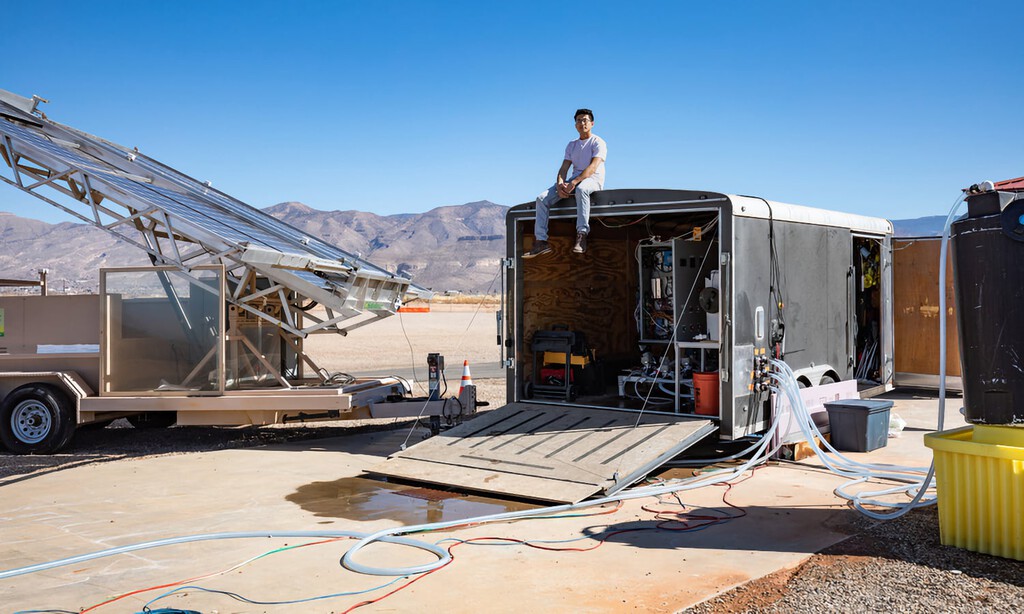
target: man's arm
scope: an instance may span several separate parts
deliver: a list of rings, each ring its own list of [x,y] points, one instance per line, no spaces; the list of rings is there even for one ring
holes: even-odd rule
[[[580,183],[594,174],[599,165],[603,162],[603,158],[599,157],[594,157],[583,172],[571,181],[568,183],[571,187],[570,192]]]
[[[556,178],[556,185],[558,194],[562,198],[568,197],[575,186],[566,182],[566,177],[571,164],[570,160],[567,159],[563,161]]]

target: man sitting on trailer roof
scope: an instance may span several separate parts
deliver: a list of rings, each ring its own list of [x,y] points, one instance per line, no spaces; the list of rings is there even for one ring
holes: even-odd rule
[[[603,139],[591,133],[594,123],[594,115],[590,109],[579,109],[574,113],[575,125],[579,138],[569,142],[555,184],[536,198],[536,208],[535,242],[532,249],[523,255],[524,258],[533,258],[553,251],[548,242],[549,211],[552,205],[559,200],[575,195],[577,207],[576,238],[572,253],[582,254],[586,251],[589,222],[591,193],[602,189],[604,181],[604,165],[607,147]],[[572,176],[567,174],[572,166]]]

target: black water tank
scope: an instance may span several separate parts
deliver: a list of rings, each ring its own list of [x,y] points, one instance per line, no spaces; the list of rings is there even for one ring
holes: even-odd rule
[[[1024,194],[1008,192],[987,192],[968,196],[968,216],[952,224],[951,235],[955,290],[966,420],[970,423],[996,425],[1024,423]]]

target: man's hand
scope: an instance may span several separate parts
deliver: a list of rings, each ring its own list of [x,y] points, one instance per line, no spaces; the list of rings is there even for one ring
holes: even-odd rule
[[[570,182],[560,182],[557,187],[557,192],[560,198],[568,198],[573,192],[576,186]]]

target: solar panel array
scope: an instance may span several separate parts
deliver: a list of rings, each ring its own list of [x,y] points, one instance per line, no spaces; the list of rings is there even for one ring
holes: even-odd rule
[[[379,317],[395,310],[402,301],[417,297],[429,297],[430,292],[403,278],[290,225],[138,152],[41,117],[21,122],[26,114],[0,99],[0,146],[43,168],[35,174],[51,178],[65,172],[70,186],[93,192],[93,199],[65,189],[59,191],[81,197],[71,210],[39,194],[39,187],[24,186],[39,180],[22,181],[21,188],[124,238],[140,214],[152,224],[164,223],[163,238],[181,238],[201,246],[208,257],[221,258],[229,269],[247,267],[303,296],[351,316],[366,308]],[[281,255],[279,259],[302,265],[283,268],[268,260],[266,253]],[[187,268],[190,263],[173,261],[167,254],[157,253],[155,258]],[[123,212],[113,213],[111,202],[125,208]],[[246,257],[247,253],[259,252],[258,256]],[[16,183],[0,176],[6,183]],[[15,157],[8,152],[12,164]]]

